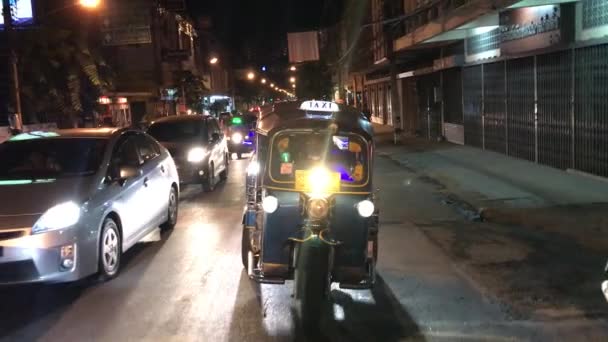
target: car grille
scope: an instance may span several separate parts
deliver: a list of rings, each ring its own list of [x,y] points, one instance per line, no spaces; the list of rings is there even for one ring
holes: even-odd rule
[[[26,232],[22,230],[18,230],[16,231],[8,231],[4,232],[0,231],[0,241],[15,239],[26,235]]]
[[[4,263],[0,263],[0,282],[17,282],[33,280],[38,278],[39,274],[32,260],[26,260],[28,261],[23,261]]]

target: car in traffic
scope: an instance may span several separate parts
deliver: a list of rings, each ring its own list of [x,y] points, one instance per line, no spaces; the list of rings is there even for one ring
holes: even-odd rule
[[[230,153],[236,153],[237,159],[241,159],[243,154],[252,152],[255,148],[255,128],[257,120],[255,116],[249,115],[244,115],[234,116],[231,120],[228,131],[227,140],[228,138],[228,148]]]
[[[161,118],[152,122],[149,127],[147,132],[169,150],[177,166],[181,184],[202,184],[203,190],[208,192],[213,191],[218,181],[226,179],[229,171],[229,154],[226,141],[215,117],[204,115],[190,115],[186,116],[174,116]]]
[[[0,247],[0,284],[40,282],[71,282],[96,274],[104,281],[116,277],[120,270],[122,254],[159,226],[165,229],[172,229],[177,222],[179,187],[178,174],[169,152],[150,136],[140,131],[114,128],[95,128],[23,133],[0,144]]]

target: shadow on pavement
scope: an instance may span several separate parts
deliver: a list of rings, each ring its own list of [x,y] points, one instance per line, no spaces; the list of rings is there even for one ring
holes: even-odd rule
[[[47,284],[34,284],[0,287],[0,341],[7,340],[37,340],[44,337],[45,333],[53,327],[86,292],[95,288],[116,285],[117,282],[125,281],[125,278],[138,278],[142,277],[149,263],[171,235],[171,231],[162,234],[161,240],[153,243],[138,243],[123,255],[121,272],[117,278],[107,283],[99,283],[95,275],[73,283]],[[91,320],[98,316],[99,311],[90,312]],[[129,291],[121,291],[121,295],[127,296]],[[97,320],[98,324],[102,324],[102,320]],[[124,287],[132,289],[135,287]]]
[[[333,290],[331,294],[332,300],[321,318],[320,334],[303,331],[298,324],[293,307],[294,303],[289,294],[292,290],[290,281],[285,285],[275,285],[271,287],[279,289],[270,300],[280,299],[281,303],[268,304],[268,291],[263,291],[261,286],[248,278],[245,272],[241,272],[241,278],[230,329],[230,341],[244,340],[259,341],[406,341],[414,340],[418,341],[425,340],[418,326],[400,303],[383,279],[378,276],[375,288],[371,291],[351,291]],[[282,326],[283,329],[269,331],[268,326]],[[280,309],[267,307],[273,305],[283,307]],[[272,321],[283,321],[280,324]]]

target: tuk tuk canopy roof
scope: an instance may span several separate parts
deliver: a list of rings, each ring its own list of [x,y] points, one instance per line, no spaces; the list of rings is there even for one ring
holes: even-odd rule
[[[319,130],[328,129],[332,123],[337,125],[339,131],[356,133],[361,135],[368,139],[372,139],[373,135],[373,129],[371,124],[362,113],[355,108],[347,106],[338,105],[338,110],[330,113],[326,112],[309,111],[300,109],[302,101],[287,102],[279,103],[261,108],[260,118],[257,125],[257,130],[259,134],[270,136],[280,131],[287,129],[310,129]]]

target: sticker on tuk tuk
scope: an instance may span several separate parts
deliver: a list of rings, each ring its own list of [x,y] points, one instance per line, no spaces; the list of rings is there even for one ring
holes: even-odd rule
[[[293,174],[293,163],[281,163],[280,172],[281,175],[289,175]]]

